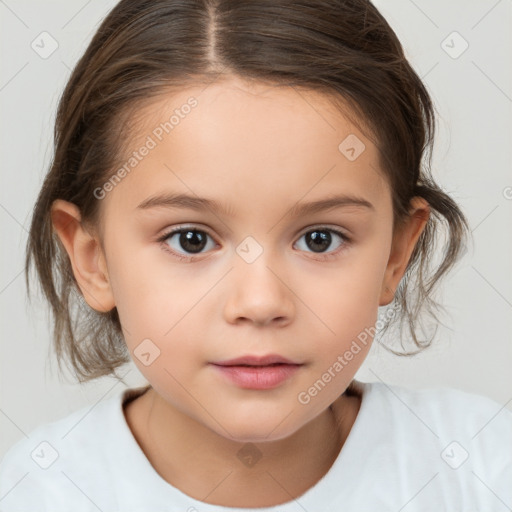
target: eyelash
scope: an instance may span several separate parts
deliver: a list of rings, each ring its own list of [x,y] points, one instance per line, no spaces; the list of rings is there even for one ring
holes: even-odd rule
[[[185,256],[172,250],[165,242],[174,235],[185,232],[192,231],[204,233],[213,240],[213,238],[206,230],[197,228],[190,226],[182,226],[184,227],[175,228],[167,232],[157,239],[157,242],[161,243],[162,249],[169,253],[174,257],[180,260],[187,261],[193,261],[197,256],[201,256],[202,252],[195,255]],[[337,257],[339,253],[345,250],[352,241],[347,235],[336,229],[323,226],[314,226],[301,234],[299,239],[309,233],[316,231],[327,231],[338,235],[342,240],[341,246],[333,252],[327,253],[310,253],[318,255],[316,259],[324,261]]]

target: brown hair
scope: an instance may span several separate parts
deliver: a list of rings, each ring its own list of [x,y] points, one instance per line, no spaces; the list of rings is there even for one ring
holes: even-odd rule
[[[349,105],[356,118],[353,122],[364,124],[380,153],[382,170],[391,185],[395,225],[406,217],[412,196],[422,196],[431,206],[431,216],[415,248],[394,299],[400,313],[391,323],[407,324],[415,346],[422,350],[433,339],[419,340],[415,332],[421,312],[437,321],[436,310],[442,308],[432,295],[441,277],[449,271],[461,254],[469,225],[456,203],[436,185],[430,173],[435,126],[434,108],[425,86],[406,59],[397,36],[377,9],[367,0],[121,0],[106,17],[74,69],[59,102],[55,126],[53,160],[35,205],[27,245],[25,276],[29,295],[29,270],[32,258],[45,296],[48,300],[54,317],[53,339],[59,363],[65,355],[80,382],[115,373],[117,368],[130,360],[123,337],[116,308],[105,314],[86,306],[73,274],[68,255],[54,231],[50,215],[52,202],[59,197],[79,207],[84,225],[97,225],[101,208],[93,192],[113,175],[130,132],[125,125],[137,108],[166,91],[212,81],[221,76],[233,76],[277,86],[294,86],[325,93],[342,107]],[[432,261],[442,242],[442,259],[434,268]],[[446,240],[441,242],[436,231],[441,227],[448,228]]]

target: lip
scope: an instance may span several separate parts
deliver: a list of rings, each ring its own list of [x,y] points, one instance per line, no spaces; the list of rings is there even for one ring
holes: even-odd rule
[[[282,384],[294,375],[303,365],[297,364],[281,364],[261,366],[262,365],[254,366],[227,366],[212,364],[213,368],[231,383],[245,389],[262,390],[274,388]]]
[[[242,388],[247,389],[261,390],[274,388],[282,384],[293,376],[303,365],[302,363],[297,363],[277,354],[269,354],[264,356],[248,355],[233,359],[211,363],[214,369],[222,375],[226,380]]]
[[[261,356],[253,355],[246,355],[241,357],[228,360],[220,361],[211,363],[220,366],[240,366],[244,365],[255,366],[266,366],[279,363],[291,365],[295,365],[302,364],[295,361],[292,361],[278,354],[270,354]]]

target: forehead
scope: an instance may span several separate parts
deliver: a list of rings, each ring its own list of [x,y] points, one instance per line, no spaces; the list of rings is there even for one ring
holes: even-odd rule
[[[247,200],[264,208],[265,198],[283,199],[292,204],[307,194],[309,199],[332,191],[370,197],[378,201],[386,184],[380,169],[377,149],[352,121],[354,117],[347,118],[332,102],[330,97],[316,91],[247,82],[235,78],[183,88],[160,95],[134,113],[125,132],[129,145],[117,164],[128,169],[127,175],[107,198],[109,202],[120,201],[134,208],[148,196],[165,190],[192,193],[202,197],[213,196],[225,202],[240,200],[247,208]],[[144,156],[134,160],[133,153],[145,148]],[[347,106],[346,113],[353,115]],[[115,193],[123,189],[123,194]]]
[[[276,131],[282,136],[287,135],[287,139],[308,137],[311,141],[323,137],[326,130],[340,134],[344,132],[360,133],[360,126],[369,132],[370,128],[361,118],[356,115],[346,100],[339,95],[293,86],[281,86],[254,81],[247,81],[237,77],[225,78],[208,83],[176,87],[169,90],[162,89],[161,93],[143,102],[140,107],[133,110],[128,120],[129,133],[132,145],[137,146],[143,136],[158,130],[159,125],[170,121],[170,126],[162,135],[169,135],[169,128],[175,136],[189,128],[194,131],[198,124],[209,127],[226,128],[228,124],[235,132],[244,127],[252,130],[243,132],[251,141],[258,142],[255,137],[263,134],[256,129],[264,127],[264,136]]]

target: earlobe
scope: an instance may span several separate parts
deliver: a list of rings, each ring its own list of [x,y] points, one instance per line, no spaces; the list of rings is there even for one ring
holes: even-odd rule
[[[58,199],[52,203],[51,215],[53,227],[66,251],[70,260],[73,273],[83,295],[90,307],[99,312],[107,312],[115,307],[115,303],[107,272],[105,257],[98,239],[83,227],[81,220],[81,215],[77,206],[72,203]]]
[[[428,221],[430,213],[430,207],[426,200],[420,197],[413,197],[410,204],[409,217],[402,226],[399,227],[393,235],[392,245],[388,262],[383,281],[382,286],[379,306],[387,305],[392,302],[396,290],[405,272],[411,256],[416,244]]]

